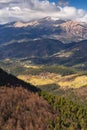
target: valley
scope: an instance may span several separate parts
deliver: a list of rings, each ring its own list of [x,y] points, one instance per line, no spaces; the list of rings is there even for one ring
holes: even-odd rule
[[[19,23],[21,22],[7,24],[0,27],[0,68],[1,68],[9,74],[6,78],[10,75],[14,75],[17,79],[12,78],[12,80],[10,86],[13,86],[12,83],[21,82],[23,83],[23,88],[26,88],[28,84],[29,84],[33,85],[29,88],[34,91],[41,91],[41,96],[47,100],[49,104],[53,107],[54,107],[52,111],[57,107],[60,112],[59,107],[60,105],[64,100],[64,102],[68,102],[68,105],[72,104],[71,102],[75,103],[77,106],[79,105],[83,106],[84,110],[87,106],[87,51],[87,41],[86,37],[87,33],[87,25],[82,23],[78,23],[73,21],[61,21],[63,20],[54,21],[49,18],[45,18],[36,22],[36,21],[28,23]],[[71,125],[67,126],[62,124],[62,126],[56,126],[57,122],[54,121],[58,118],[58,112],[57,114],[57,118],[53,120],[55,125],[54,127],[51,122],[51,124],[52,130],[57,127],[58,128],[60,127],[61,129],[66,130],[70,127],[70,130],[71,130]],[[80,129],[84,127],[81,123],[80,126],[73,126],[73,128]],[[58,107],[54,104],[56,104],[56,97],[63,101],[61,102],[57,102]],[[61,109],[63,110],[65,106],[68,112],[69,105],[67,108],[67,106],[62,104]],[[7,94],[10,90],[13,94],[13,89],[11,90],[9,88],[5,90]],[[64,120],[62,118],[62,120],[64,124],[67,117],[65,115]],[[8,84],[6,80],[5,83],[2,85],[9,86],[9,83]],[[16,96],[16,91],[20,92],[19,88],[16,90],[15,88],[15,95],[13,96]],[[32,123],[31,124],[33,130],[35,128],[34,127]],[[71,122],[75,123],[72,120],[74,120],[72,115],[72,118]],[[20,84],[15,84],[15,86],[20,86]],[[53,116],[51,112],[50,111],[50,116],[54,117]],[[54,96],[55,97],[55,101],[53,104]],[[35,122],[32,116],[34,115],[31,115],[33,121]],[[46,123],[46,129],[48,130],[47,126],[48,126]],[[45,127],[41,126],[41,130]],[[49,111],[47,107],[48,106],[44,106]],[[28,107],[25,103],[24,106]],[[9,80],[8,82],[10,82],[10,78],[9,76]],[[26,90],[23,90],[21,94]],[[86,126],[84,126],[85,130],[86,130]],[[18,119],[20,123],[20,119],[18,118]],[[36,86],[36,88],[32,87]],[[33,102],[37,102],[39,101],[35,101]],[[64,114],[63,111],[62,114]],[[60,119],[57,120],[60,121]],[[41,124],[43,124],[42,121]],[[17,124],[16,127],[18,127]],[[5,33],[8,32],[10,33]],[[28,96],[28,91],[27,94]],[[70,100],[69,102],[67,101]],[[72,106],[71,107],[73,110]],[[70,111],[72,114],[71,110]],[[39,117],[42,118],[44,117]]]
[[[14,75],[20,79],[26,82],[36,86],[42,90],[45,91],[50,92],[50,93],[66,97],[67,98],[71,98],[69,99],[76,101],[74,102],[79,102],[83,104],[86,104],[87,98],[87,92],[86,94],[87,86],[87,73],[86,69],[79,68],[75,66],[70,67],[61,65],[50,65],[32,64],[29,60],[21,59],[23,60],[11,59],[6,59],[1,61],[0,62],[0,68],[2,68],[9,73],[13,74]]]
[[[87,1],[60,0],[10,0],[1,0],[0,3],[0,130],[87,130],[87,6]]]

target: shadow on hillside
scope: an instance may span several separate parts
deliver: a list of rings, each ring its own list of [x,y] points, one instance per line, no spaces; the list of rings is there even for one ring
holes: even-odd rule
[[[41,89],[37,88],[34,86],[19,79],[12,75],[7,73],[1,69],[0,70],[0,86],[13,87],[18,87],[22,86],[20,87],[26,88],[30,91],[35,92],[39,92],[40,90]]]

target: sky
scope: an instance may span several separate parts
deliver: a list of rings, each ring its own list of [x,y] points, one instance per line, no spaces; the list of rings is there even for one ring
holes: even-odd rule
[[[55,20],[55,19],[59,19],[68,20],[66,19],[74,20],[78,21],[85,22],[87,23],[87,9],[86,4],[87,6],[87,0],[56,0],[0,0],[0,24],[4,24],[10,22],[17,21],[21,21],[28,22],[28,21],[40,19],[44,17],[50,16],[51,17]]]
[[[87,10],[87,0],[61,0],[67,2],[68,2],[70,6],[73,6],[77,8],[81,8]],[[50,0],[48,1],[58,3],[58,0]]]

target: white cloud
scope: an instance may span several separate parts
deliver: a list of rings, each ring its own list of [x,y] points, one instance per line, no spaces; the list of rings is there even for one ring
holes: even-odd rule
[[[11,0],[0,0],[0,3],[7,3],[13,1]]]
[[[30,0],[0,0],[0,22],[1,24],[14,21],[29,21],[34,19],[38,19],[44,17],[49,16],[60,19],[69,19],[76,20],[80,21],[87,22],[87,12],[85,12],[85,11],[81,9],[77,9],[74,7],[66,6],[62,7],[58,6],[54,3],[52,3],[47,0],[32,0],[34,1]]]
[[[61,8],[59,12],[56,14],[60,17],[58,18],[62,18],[63,20],[63,18],[68,19],[76,20],[85,16],[86,14],[86,12],[85,11],[81,9],[77,9],[74,7],[64,6],[66,7]]]

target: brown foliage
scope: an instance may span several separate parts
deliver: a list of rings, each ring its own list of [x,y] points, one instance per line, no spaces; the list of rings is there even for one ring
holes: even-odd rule
[[[36,94],[27,90],[27,89],[20,87],[15,87],[17,88],[11,87],[1,87],[0,90],[0,130],[47,130],[48,128],[48,123],[49,119],[54,120],[55,116],[56,115],[54,111],[48,103],[43,98],[38,96],[38,94]]]

